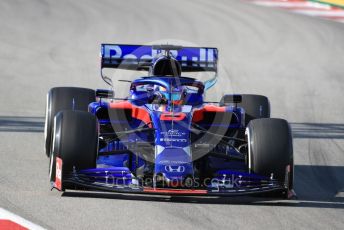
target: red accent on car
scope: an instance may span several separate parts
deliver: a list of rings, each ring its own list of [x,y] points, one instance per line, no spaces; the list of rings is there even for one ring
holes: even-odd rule
[[[122,109],[130,109],[134,106],[132,104],[127,101],[120,101],[118,102],[113,102],[109,104],[111,109],[117,109],[115,108]]]
[[[172,104],[177,105],[183,105],[184,101],[185,100],[174,100],[173,99]]]
[[[16,223],[10,220],[0,219],[0,229],[17,230],[27,230],[28,228],[23,227],[23,226]]]
[[[169,121],[179,121],[183,120],[186,116],[186,114],[185,113],[177,112],[171,113],[173,112],[165,112],[160,115],[160,120]]]
[[[63,163],[61,158],[57,157],[56,158],[56,171],[55,175],[56,173],[55,180],[55,187],[59,190],[61,191],[62,189],[62,165]]]
[[[110,109],[130,109],[131,111],[131,116],[136,119],[141,120],[150,127],[151,127],[151,119],[148,111],[147,111],[143,108],[136,106],[127,101],[120,101],[122,102],[110,103]]]
[[[152,193],[171,194],[207,194],[207,190],[202,190],[184,189],[171,189],[155,188],[144,188],[143,192]]]
[[[197,122],[202,120],[204,115],[204,112],[225,112],[225,107],[221,107],[212,105],[205,105],[203,108],[195,110],[193,114],[192,122]]]

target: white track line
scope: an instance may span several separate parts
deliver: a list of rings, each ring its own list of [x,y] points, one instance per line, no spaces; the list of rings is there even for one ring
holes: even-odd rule
[[[34,230],[43,230],[44,228],[29,221],[17,215],[6,210],[2,208],[0,208],[0,220],[9,220],[18,224],[26,228]],[[0,228],[1,230],[1,226],[0,224]]]
[[[289,8],[304,8],[315,9],[313,8],[320,9],[329,10],[332,8],[331,6],[317,3],[309,2],[296,2],[278,1],[261,0],[257,0],[255,1],[251,1],[255,4],[259,5],[272,7]]]
[[[310,10],[293,10],[293,12],[299,13],[312,16],[330,17],[343,17],[344,19],[344,11],[326,11]]]
[[[344,10],[340,8],[331,6],[327,4],[318,3],[314,2],[310,2],[306,0],[301,0],[297,1],[293,0],[292,1],[286,0],[247,0],[250,2],[257,5],[270,7],[274,7],[283,9],[288,10],[292,12],[306,15],[311,16],[315,16],[339,22],[344,22]]]

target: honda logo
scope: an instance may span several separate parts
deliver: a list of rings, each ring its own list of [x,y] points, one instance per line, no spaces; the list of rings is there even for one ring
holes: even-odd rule
[[[165,167],[165,171],[170,172],[176,172],[181,173],[185,171],[185,167],[183,166],[176,166],[166,165]]]

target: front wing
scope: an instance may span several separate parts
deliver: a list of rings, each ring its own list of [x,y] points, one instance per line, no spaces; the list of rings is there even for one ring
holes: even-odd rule
[[[52,185],[59,190],[78,188],[93,190],[99,190],[111,192],[124,193],[149,194],[165,195],[202,196],[225,196],[246,195],[270,192],[278,191],[282,192],[287,191],[287,187],[276,180],[252,174],[227,171],[219,177],[211,178],[209,185],[196,188],[192,187],[176,188],[166,187],[168,188],[157,188],[145,186],[131,174],[127,168],[120,167],[116,168],[100,168],[77,171],[74,171],[72,174],[64,175],[62,179],[64,186],[56,186],[56,182]],[[224,176],[228,179],[222,177]]]

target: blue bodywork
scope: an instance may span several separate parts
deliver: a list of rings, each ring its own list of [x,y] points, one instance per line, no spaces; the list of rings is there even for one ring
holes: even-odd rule
[[[215,103],[208,103],[204,101],[204,91],[216,82],[216,77],[204,82],[191,78],[179,76],[162,76],[143,76],[131,82],[128,96],[120,100],[99,97],[97,101],[89,104],[89,112],[93,114],[98,118],[99,128],[99,149],[97,161],[97,168],[75,171],[64,179],[68,182],[90,188],[121,192],[137,192],[183,194],[183,191],[195,191],[195,194],[222,195],[231,194],[242,194],[284,189],[279,183],[271,178],[257,175],[249,172],[245,150],[245,141],[238,136],[241,130],[245,129],[245,110],[233,104],[229,106],[220,106]],[[145,69],[149,71],[149,66],[154,65],[155,56],[161,54],[161,50],[156,50],[151,46],[119,45],[104,44],[101,48],[102,52],[102,68],[119,68],[139,70]],[[209,48],[186,47],[171,51],[175,59],[180,62],[182,71],[217,71],[217,48]]]

